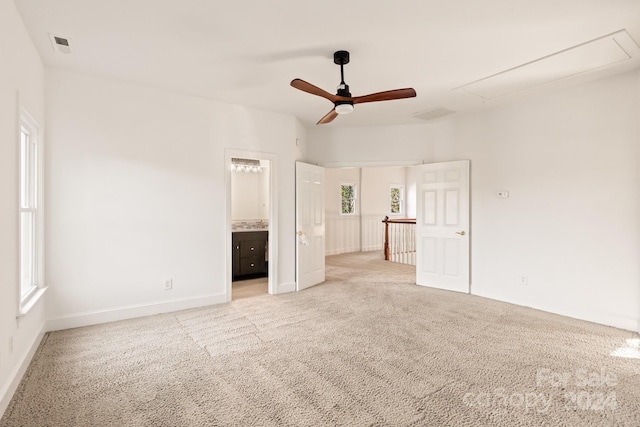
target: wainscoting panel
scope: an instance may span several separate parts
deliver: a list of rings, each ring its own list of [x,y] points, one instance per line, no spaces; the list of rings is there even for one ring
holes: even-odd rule
[[[384,225],[382,222],[384,215],[346,215],[328,214],[326,218],[325,229],[325,235],[326,239],[325,248],[325,255],[333,255],[351,252],[382,250],[384,243]],[[360,235],[362,228],[362,240]]]
[[[350,215],[328,214],[326,218],[325,229],[325,255],[333,255],[350,252],[356,252],[360,251],[360,217],[356,215]]]
[[[361,215],[362,227],[362,251],[367,251],[382,250],[384,245],[384,225],[382,221],[386,215]]]

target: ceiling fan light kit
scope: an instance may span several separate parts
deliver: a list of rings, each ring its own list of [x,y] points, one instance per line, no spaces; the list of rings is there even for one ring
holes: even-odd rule
[[[344,65],[348,64],[350,60],[350,55],[348,51],[341,50],[334,53],[334,63],[340,65],[341,79],[336,95],[330,93],[307,82],[300,79],[295,79],[291,81],[291,86],[297,89],[329,100],[334,104],[334,108],[316,123],[323,124],[333,121],[337,116],[351,113],[354,109],[354,104],[370,102],[385,101],[397,99],[411,98],[416,96],[416,91],[412,88],[399,89],[376,93],[368,95],[353,97],[349,91],[349,87],[344,80]]]
[[[340,115],[352,113],[354,109],[353,104],[349,103],[343,103],[341,104],[336,104],[335,109],[336,113]]]

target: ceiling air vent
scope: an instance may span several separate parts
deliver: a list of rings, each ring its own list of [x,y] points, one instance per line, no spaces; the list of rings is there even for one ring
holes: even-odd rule
[[[445,107],[438,107],[431,110],[422,113],[418,113],[413,116],[417,118],[425,121],[433,120],[456,112]]]
[[[71,39],[53,35],[49,34],[50,41],[54,50],[59,53],[69,54],[73,51],[71,49],[72,45]]]

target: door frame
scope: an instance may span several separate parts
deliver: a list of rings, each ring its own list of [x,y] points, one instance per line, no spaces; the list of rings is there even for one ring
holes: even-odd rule
[[[360,168],[360,177],[359,181],[361,184],[362,178],[362,169],[369,167],[413,167],[428,163],[423,160],[411,160],[407,161],[356,161],[334,162],[321,162],[317,164],[327,169],[350,168]],[[360,242],[359,244],[361,252],[362,250],[362,221],[360,221]],[[358,197],[358,210],[360,210],[361,197]],[[360,184],[358,191],[362,191],[362,188]]]
[[[426,164],[444,163],[449,161],[427,161],[423,159],[422,160],[412,161],[356,161],[334,162],[320,162],[319,165],[325,168],[331,168],[354,167],[362,168],[371,167],[389,167],[400,166],[411,167]],[[468,177],[469,183],[469,234],[471,230],[473,214],[472,209],[472,198],[473,184],[471,178],[471,164],[469,164],[469,173]],[[473,266],[472,261],[472,242],[470,234],[469,237],[469,259],[468,263],[469,275],[468,293],[472,294],[472,270]],[[416,272],[416,284],[417,282],[417,270]]]
[[[269,295],[278,294],[277,268],[278,262],[278,213],[277,154],[256,151],[225,148],[224,162],[226,198],[225,204],[226,208],[225,223],[226,234],[225,251],[226,256],[225,293],[225,301],[229,303],[232,299],[232,280],[233,276],[232,269],[233,258],[232,243],[232,228],[231,207],[232,201],[231,176],[231,157],[237,157],[250,158],[269,161],[269,215],[268,238],[269,243],[268,248],[268,291]]]

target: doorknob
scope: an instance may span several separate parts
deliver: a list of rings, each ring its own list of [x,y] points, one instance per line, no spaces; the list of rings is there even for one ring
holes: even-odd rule
[[[459,231],[461,232],[457,232],[455,233],[463,236],[466,234],[465,231]]]
[[[306,233],[302,231],[298,231],[299,241],[302,245],[306,246],[309,245],[309,242],[307,238]]]

